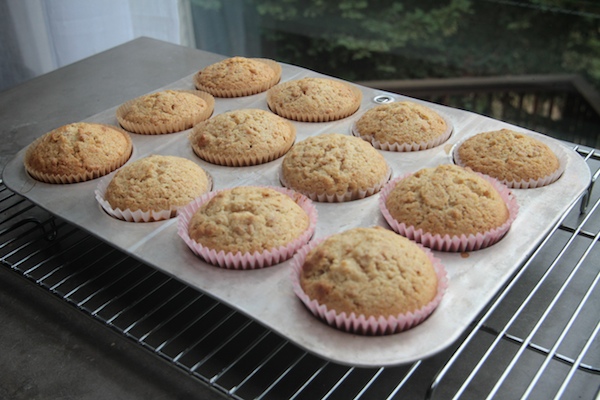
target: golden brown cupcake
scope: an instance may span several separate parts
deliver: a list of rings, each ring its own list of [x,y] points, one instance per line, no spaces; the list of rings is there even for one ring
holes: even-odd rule
[[[489,182],[471,171],[455,165],[447,164],[432,168],[425,168],[399,181],[388,197],[386,205],[390,213],[396,220],[434,234],[445,235],[465,235],[488,231],[501,225],[508,219],[509,213],[506,205],[498,193]]]
[[[242,109],[217,115],[196,125],[190,134],[189,139],[194,152],[202,159],[215,164],[230,166],[244,166],[255,165],[268,162],[283,156],[293,144],[296,136],[296,129],[290,122],[270,112],[258,109]]]
[[[390,174],[390,170],[383,156],[368,143],[361,139],[353,136],[332,133],[310,137],[295,144],[285,156],[282,163],[281,180],[285,186],[304,194],[313,200],[333,202],[347,201],[363,198],[378,192],[388,179]]]
[[[412,151],[428,149],[437,146],[447,140],[453,127],[439,114],[429,107],[410,101],[403,101],[378,105],[365,112],[354,125],[354,134],[371,143],[374,147],[385,150],[398,151]]]
[[[211,94],[216,97],[227,98],[247,96],[263,92],[267,90],[279,82],[281,75],[281,66],[274,60],[258,58],[232,57],[210,65],[198,72],[194,77],[194,81],[196,88]]]
[[[310,243],[299,249],[291,263],[293,291],[311,313],[333,327],[353,333],[365,335],[384,335],[397,333],[411,328],[427,319],[440,303],[447,288],[446,269],[430,250],[381,227],[367,228],[354,228]]]
[[[117,119],[122,127],[128,131],[140,134],[164,134],[182,131],[190,128],[196,124],[210,117],[214,108],[214,99],[212,95],[199,91],[173,90],[164,90],[135,98],[121,105],[116,112]]]
[[[292,242],[308,229],[310,221],[308,215],[290,196],[270,188],[264,187],[249,187],[243,186],[220,191],[207,202],[199,207],[190,220],[188,228],[189,237],[196,242],[207,248],[228,253],[259,253],[287,245]]]
[[[410,240],[382,227],[356,228],[333,235],[321,242],[306,255],[299,278],[301,287],[310,299],[341,313],[379,317],[395,316],[416,311],[427,305],[436,297],[438,288],[438,278],[432,262],[423,249]]]
[[[430,168],[423,168],[415,173],[394,179],[382,191],[380,202],[381,210],[386,220],[395,231],[426,246],[437,250],[450,251],[463,251],[474,250],[486,247],[500,240],[508,230],[518,211],[518,205],[506,186],[484,175],[480,175],[468,169],[452,164],[448,164]]]
[[[305,122],[324,122],[338,120],[354,114],[360,107],[362,96],[362,92],[356,87],[348,83],[328,78],[303,78],[303,79],[288,81],[277,85],[267,91],[267,102],[271,110],[282,117],[293,120]]]
[[[126,132],[116,127],[102,124],[79,122],[62,126],[47,133],[35,141],[28,147],[24,159],[25,168],[30,175],[37,180],[49,183],[72,183],[85,181],[97,178],[111,172],[125,164],[131,155],[133,147],[131,139]]]
[[[108,185],[104,194],[105,199],[113,210],[144,213],[153,212],[157,214],[162,213],[163,217],[144,218],[140,217],[136,219],[146,221],[170,218],[175,216],[178,208],[186,204],[210,190],[211,180],[205,171],[199,166],[190,160],[176,156],[152,155],[137,160],[121,168],[114,176]],[[122,219],[136,220],[134,217]]]
[[[466,140],[456,148],[455,157],[457,164],[470,168],[475,171],[494,177],[511,187],[521,187],[525,184],[529,187],[538,187],[554,182],[561,174],[561,164],[559,158],[545,143],[526,134],[507,129],[480,133]]]

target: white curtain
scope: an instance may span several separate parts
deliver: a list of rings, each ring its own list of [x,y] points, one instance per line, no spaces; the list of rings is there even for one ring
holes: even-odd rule
[[[189,0],[0,0],[0,48],[0,52],[2,72],[0,86],[0,90],[26,79],[48,72],[141,36],[146,36],[178,44],[193,46],[194,36],[189,15]]]

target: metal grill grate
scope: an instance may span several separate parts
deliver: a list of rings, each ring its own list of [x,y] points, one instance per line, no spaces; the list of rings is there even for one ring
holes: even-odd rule
[[[125,255],[86,233],[54,217],[1,185],[0,190],[0,258],[2,265],[42,287],[88,315],[102,322],[158,356],[167,360],[229,396],[236,399],[395,398],[517,398],[521,397],[542,398],[594,398],[600,385],[600,288],[598,282],[600,278],[600,189],[591,190],[581,204],[587,206],[587,212],[581,215],[578,202],[560,221],[524,266],[453,347],[429,359],[404,366],[377,369],[348,367],[329,362],[307,353],[243,315],[174,279]],[[595,183],[600,175],[600,151],[586,148],[576,148],[591,168]]]

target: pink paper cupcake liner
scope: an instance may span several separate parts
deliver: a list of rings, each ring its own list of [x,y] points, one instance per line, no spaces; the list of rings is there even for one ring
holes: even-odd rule
[[[445,121],[447,125],[446,131],[440,136],[429,141],[414,143],[395,143],[381,142],[368,135],[361,135],[356,126],[356,120],[351,127],[351,133],[356,136],[372,144],[374,148],[387,151],[402,152],[406,152],[419,151],[434,148],[446,142],[450,137],[453,131],[453,126],[448,118],[436,111]]]
[[[147,211],[126,209],[114,208],[105,199],[106,190],[112,179],[112,177],[108,177],[99,181],[99,182],[95,190],[95,198],[107,214],[115,218],[129,222],[152,222],[164,220],[167,220],[176,216],[179,209],[180,209],[184,206],[173,206],[165,210],[151,210]],[[208,191],[212,190],[213,184],[212,177],[207,173],[206,173],[208,180]]]
[[[379,201],[380,210],[386,221],[394,231],[429,248],[439,251],[454,252],[461,252],[479,250],[494,244],[504,237],[518,213],[519,206],[515,198],[507,187],[495,179],[483,174],[477,173],[480,176],[490,182],[499,193],[501,197],[507,206],[509,213],[509,217],[505,223],[498,227],[489,231],[475,234],[461,235],[443,235],[430,233],[398,221],[393,218],[386,206],[387,198],[398,182],[411,174],[406,174],[391,181],[382,189]]]
[[[432,314],[440,303],[446,291],[448,284],[446,271],[440,260],[433,256],[431,251],[419,245],[432,262],[438,278],[438,285],[436,297],[429,303],[416,311],[397,315],[385,316],[366,316],[362,314],[358,315],[354,313],[348,315],[344,312],[338,313],[315,300],[311,300],[307,294],[302,290],[299,279],[304,262],[308,253],[326,238],[322,238],[313,241],[299,249],[292,259],[291,266],[291,279],[294,292],[311,313],[331,326],[344,331],[365,335],[388,335],[407,330],[419,324]]]
[[[239,252],[235,253],[214,250],[200,244],[189,237],[188,229],[189,223],[196,211],[220,192],[218,191],[208,193],[196,199],[184,207],[178,210],[178,234],[195,254],[211,264],[224,268],[241,270],[263,268],[280,263],[292,257],[297,250],[311,239],[316,228],[317,218],[317,211],[310,199],[303,195],[294,191],[278,187],[264,186],[289,196],[305,211],[309,218],[309,227],[297,238],[289,244],[272,249],[251,253],[247,252],[243,253]]]
[[[566,151],[559,145],[555,145],[551,143],[544,142],[552,150],[559,160],[559,167],[555,172],[547,176],[538,179],[520,180],[519,181],[513,180],[498,180],[503,184],[510,188],[517,189],[526,189],[537,188],[549,185],[559,179],[566,169],[568,157]],[[465,167],[460,158],[457,151],[460,145],[469,138],[465,138],[454,146],[452,150],[453,162],[457,165]]]

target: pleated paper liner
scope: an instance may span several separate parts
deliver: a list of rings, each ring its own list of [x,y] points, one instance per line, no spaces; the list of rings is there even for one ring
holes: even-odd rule
[[[139,134],[152,135],[168,134],[183,131],[191,128],[196,124],[209,118],[213,114],[215,101],[212,95],[205,92],[194,90],[174,90],[180,92],[184,92],[192,94],[202,99],[206,103],[206,107],[197,114],[186,118],[182,118],[178,121],[171,123],[153,124],[155,123],[140,123],[129,121],[124,117],[130,109],[142,96],[130,100],[122,104],[116,111],[116,117],[120,125],[127,131]]]
[[[305,245],[295,254],[291,264],[291,279],[294,292],[311,313],[329,325],[338,329],[352,333],[377,336],[393,334],[407,330],[419,324],[429,317],[438,306],[446,291],[448,284],[446,271],[440,260],[433,256],[432,252],[419,245],[431,261],[436,272],[438,283],[437,294],[431,302],[415,311],[397,315],[366,316],[362,314],[358,315],[352,313],[348,316],[345,312],[339,313],[315,300],[311,300],[307,294],[302,290],[300,283],[300,276],[303,264],[308,253],[326,238],[321,238]]]
[[[188,231],[189,222],[197,210],[220,192],[218,191],[208,193],[196,199],[178,211],[178,234],[195,254],[211,264],[222,268],[239,270],[256,269],[272,266],[291,258],[296,251],[310,240],[314,233],[317,221],[317,211],[311,200],[301,194],[294,191],[278,187],[263,186],[287,195],[295,201],[306,213],[309,218],[309,226],[299,237],[286,245],[260,252],[239,252],[235,253],[220,251],[208,248],[190,238]]]
[[[379,201],[380,210],[386,221],[394,231],[433,250],[452,252],[462,252],[478,250],[493,245],[503,238],[510,228],[511,225],[517,216],[519,207],[516,199],[505,185],[487,175],[477,174],[489,182],[498,192],[508,208],[509,216],[507,220],[500,226],[485,232],[480,232],[475,234],[450,235],[433,234],[404,223],[393,218],[386,206],[387,198],[398,182],[412,174],[406,174],[391,181],[381,190]]]
[[[197,146],[192,145],[193,150],[196,155],[202,159],[213,164],[232,167],[240,167],[257,165],[266,163],[278,159],[287,153],[294,143],[292,142],[286,148],[270,154],[260,155],[252,155],[248,154],[240,157],[230,157],[201,150]]]
[[[119,208],[113,208],[105,198],[106,191],[112,179],[112,176],[101,180],[95,190],[95,197],[98,202],[106,213],[114,218],[129,222],[152,222],[166,220],[176,217],[178,210],[186,205],[172,206],[168,209],[162,210],[146,210],[148,211],[126,209],[122,210]],[[208,181],[207,192],[211,191],[213,187],[213,180],[210,174],[206,171],[205,171]]]
[[[509,188],[518,189],[530,189],[543,187],[552,184],[560,178],[566,169],[568,157],[566,151],[559,145],[544,141],[544,142],[552,151],[557,157],[559,162],[559,166],[557,170],[547,176],[536,179],[522,180],[518,181],[514,180],[498,180]],[[459,156],[458,151],[459,147],[469,138],[465,138],[453,146],[451,153],[453,157],[453,162],[458,165],[464,167],[469,167],[463,163]]]
[[[104,166],[93,170],[78,174],[51,174],[37,171],[29,164],[28,160],[32,153],[43,138],[43,136],[35,140],[27,149],[24,158],[24,165],[27,172],[35,179],[42,182],[56,184],[69,184],[87,181],[99,178],[112,172],[124,165],[131,157],[133,150],[133,145],[129,133],[118,127],[106,124],[95,124],[105,126],[109,128],[121,132],[126,139],[127,143],[127,150],[122,156],[110,163]]]
[[[275,73],[272,79],[264,82],[250,82],[244,83],[241,87],[233,89],[219,88],[211,87],[203,85],[200,78],[202,71],[198,71],[193,78],[195,87],[199,90],[209,93],[218,98],[231,98],[248,96],[264,92],[277,84],[281,78],[282,69],[280,64],[274,60],[261,58],[252,58],[252,60],[258,61],[268,65]]]

